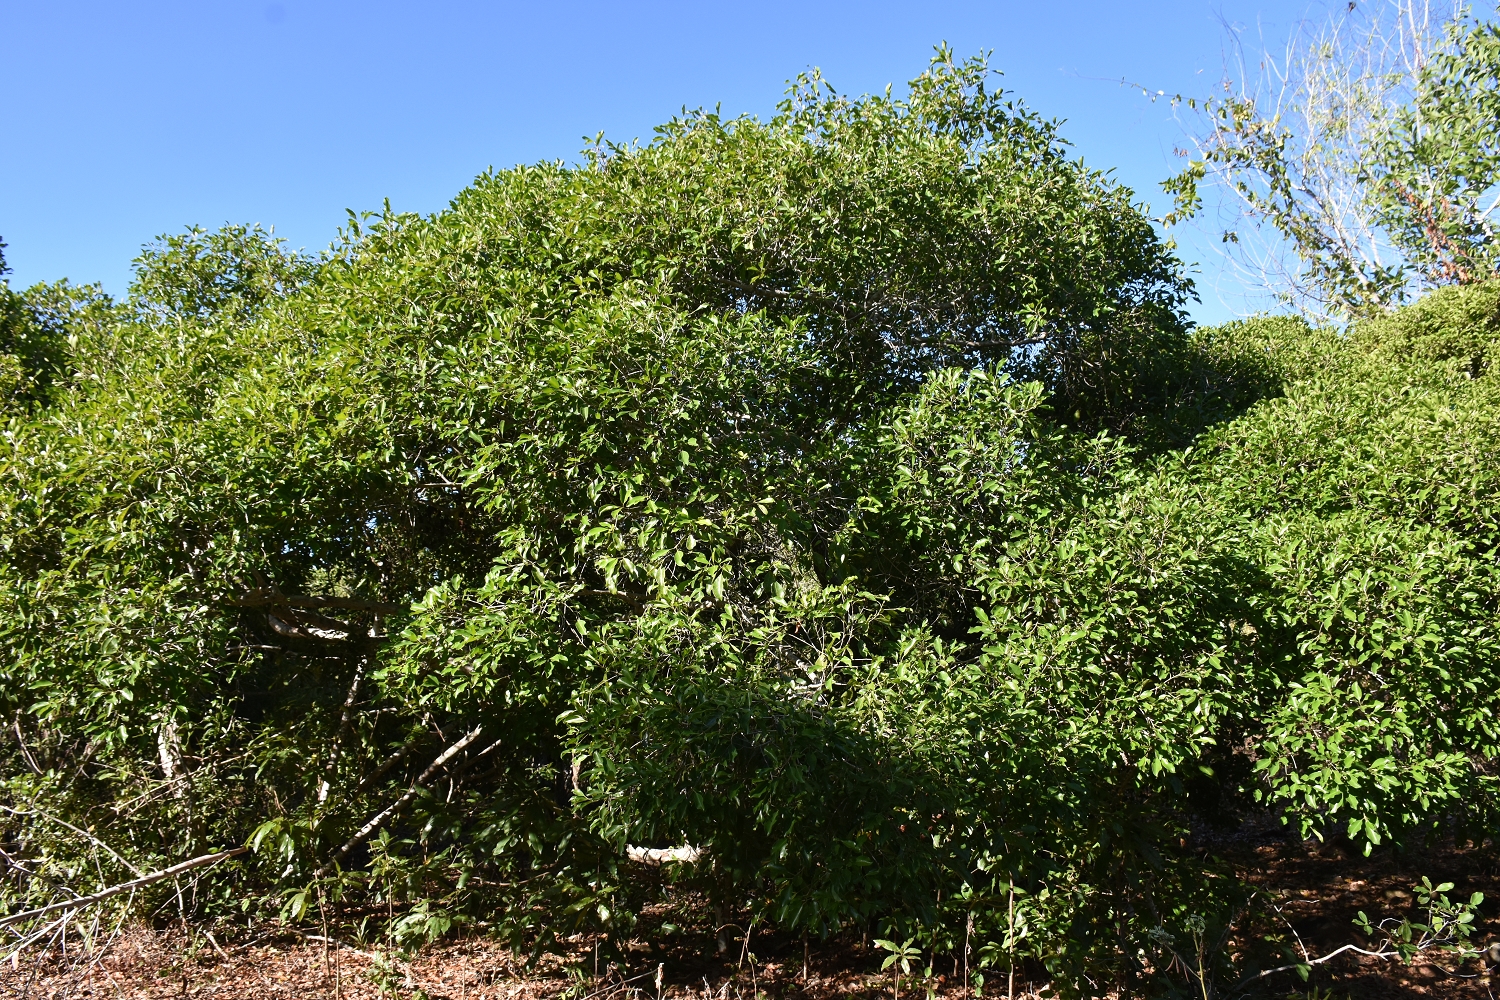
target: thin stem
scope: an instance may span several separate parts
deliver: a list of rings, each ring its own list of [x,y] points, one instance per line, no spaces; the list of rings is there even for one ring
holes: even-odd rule
[[[1008,977],[1007,1000],[1014,1000],[1014,973],[1015,969],[1014,950],[1014,885],[1012,876],[1008,883],[1008,925],[1007,940],[1008,962]]]

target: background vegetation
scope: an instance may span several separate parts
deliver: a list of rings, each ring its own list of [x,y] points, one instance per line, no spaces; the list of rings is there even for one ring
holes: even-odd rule
[[[1489,3],[1476,6],[1457,0],[1376,0],[1370,3],[1334,5],[1331,15],[1304,23],[1278,52],[1230,33],[1225,74],[1214,94],[1171,97],[1184,112],[1189,142],[1177,153],[1191,159],[1183,171],[1164,185],[1177,199],[1168,223],[1204,214],[1234,274],[1247,288],[1267,292],[1273,304],[1336,323],[1373,316],[1436,287],[1491,280],[1497,268],[1494,213],[1500,201],[1496,170],[1499,151],[1500,40]]]

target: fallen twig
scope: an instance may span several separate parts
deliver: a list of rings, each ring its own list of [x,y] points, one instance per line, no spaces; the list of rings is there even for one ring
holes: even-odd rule
[[[0,927],[63,910],[76,910],[102,901],[116,895],[176,876],[186,871],[212,864],[246,852],[250,849],[243,846],[192,859],[128,882],[115,885],[93,894],[0,918]]]
[[[363,950],[331,936],[309,934],[292,927],[293,931],[308,941],[330,944],[336,948],[356,954],[373,961],[383,957],[377,953]]]

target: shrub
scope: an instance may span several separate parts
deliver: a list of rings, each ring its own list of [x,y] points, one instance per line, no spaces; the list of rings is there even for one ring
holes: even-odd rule
[[[1303,830],[1385,843],[1454,819],[1492,829],[1496,615],[1495,376],[1432,348],[1459,315],[1466,359],[1492,342],[1477,289],[1341,336],[1280,318],[1191,332],[1179,312],[1191,287],[1126,190],[1067,156],[1053,126],[991,89],[984,66],[942,53],[906,98],[844,98],[806,77],[770,122],[688,114],[643,147],[595,146],[580,165],[545,164],[484,175],[437,216],[355,219],[329,254],[309,262],[254,227],[170,238],[141,256],[131,300],[58,311],[69,353],[50,394],[11,412],[0,452],[0,698],[16,742],[5,754],[6,837],[35,864],[10,871],[10,900],[41,899],[92,853],[104,878],[248,840],[258,851],[216,870],[192,904],[202,913],[281,900],[294,918],[320,898],[411,901],[401,932],[417,938],[472,919],[532,949],[579,927],[625,937],[652,892],[694,893],[794,933],[829,934],[854,925],[1000,967],[1028,957],[1046,965],[1066,995],[1165,975],[1170,940],[1219,935],[1243,906],[1243,888],[1186,840],[1195,817],[1223,817],[1260,796]],[[665,879],[647,878],[626,848],[684,848]],[[47,290],[17,293],[34,316]]]

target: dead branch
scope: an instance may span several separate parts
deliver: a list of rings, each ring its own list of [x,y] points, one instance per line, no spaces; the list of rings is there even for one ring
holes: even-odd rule
[[[1244,978],[1236,985],[1235,990],[1248,984],[1281,972],[1291,971],[1301,967],[1315,966],[1326,962],[1346,952],[1354,952],[1365,956],[1385,959],[1397,957],[1397,952],[1384,950],[1371,951],[1360,948],[1353,944],[1347,944],[1332,952],[1316,959],[1307,957],[1304,962],[1290,964],[1262,971]]]
[[[426,732],[419,732],[378,766],[360,782],[353,794],[358,795],[366,790],[382,778],[429,736]]]
[[[477,727],[443,751],[421,774],[397,800],[373,817],[339,848],[329,860],[314,873],[314,878],[320,878],[326,875],[337,862],[362,843],[382,825],[415,798],[434,774],[450,760],[478,738],[482,731],[482,725]]]
[[[368,661],[368,655],[359,658],[343,707],[339,727],[333,741],[323,780],[320,785],[317,797],[318,804],[322,805],[326,800],[331,789],[331,784],[336,772],[343,740],[346,738],[350,724],[352,711]]]
[[[700,860],[703,854],[702,848],[690,845],[679,846],[679,847],[660,849],[631,846],[627,846],[626,853],[629,860],[650,866],[657,867],[667,863],[694,863]]]
[[[0,918],[0,928],[9,925],[63,910],[74,910],[95,904],[116,895],[176,876],[190,870],[209,865],[247,852],[250,848],[242,846],[235,848],[198,857],[136,879],[110,887],[93,894]]]
[[[139,877],[144,877],[144,873],[128,861],[107,844],[92,834],[68,822],[37,809],[27,810],[20,810],[0,804],[0,809],[13,815],[20,816],[37,816],[43,819],[56,823],[84,837],[107,853],[123,866]]]
[[[38,776],[44,773],[31,754],[26,744],[20,725],[20,713],[17,712],[14,721],[14,730],[23,759],[31,771]]]
[[[265,617],[272,630],[283,637],[325,642],[347,642],[357,638],[357,630],[349,624],[317,614],[281,608],[282,616],[267,611]]]

